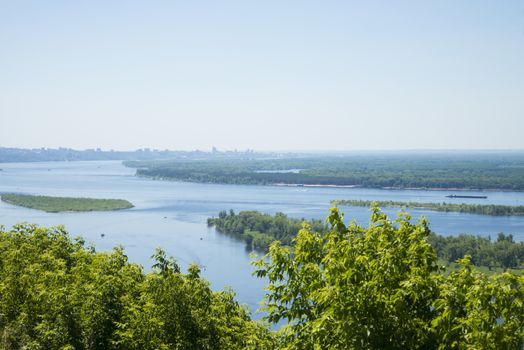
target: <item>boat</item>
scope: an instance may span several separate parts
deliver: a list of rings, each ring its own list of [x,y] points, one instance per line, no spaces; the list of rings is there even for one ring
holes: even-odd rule
[[[454,194],[446,196],[448,198],[462,198],[479,199],[485,199],[489,198],[487,196],[477,195],[452,195]]]

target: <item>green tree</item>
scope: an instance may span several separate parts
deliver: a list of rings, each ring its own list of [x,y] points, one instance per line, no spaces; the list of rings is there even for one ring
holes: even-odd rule
[[[8,231],[0,230],[0,349],[75,349],[79,350],[112,349],[269,349],[273,347],[274,337],[264,325],[251,320],[248,310],[237,303],[231,290],[215,292],[210,289],[208,282],[200,277],[200,272],[196,266],[191,266],[186,274],[181,272],[175,260],[167,257],[163,251],[157,250],[154,255],[155,262],[153,271],[145,275],[141,266],[129,262],[122,248],[116,248],[110,252],[97,252],[91,247],[85,247],[82,239],[72,240],[63,227],[43,228],[33,225],[21,224]]]
[[[436,276],[439,283],[439,296],[433,301],[434,317],[431,324],[431,330],[437,340],[438,349],[522,349],[524,342],[524,309],[523,302],[524,292],[523,287],[524,278],[509,273],[505,273],[489,277],[473,269],[468,257],[458,260],[463,267],[446,277]]]
[[[265,303],[269,321],[274,323],[286,318],[289,324],[283,329],[284,349],[403,349],[488,348],[521,349],[523,342],[522,278],[507,274],[489,279],[473,272],[469,261],[463,262],[463,268],[447,278],[438,273],[436,253],[427,240],[430,233],[427,222],[422,218],[418,224],[411,224],[409,215],[402,213],[393,223],[377,207],[373,207],[369,228],[364,228],[353,222],[347,227],[337,208],[331,209],[328,219],[331,229],[325,234],[314,233],[306,224],[295,238],[293,247],[283,247],[276,241],[270,247],[268,258],[255,261],[258,276],[268,278],[269,282]]]

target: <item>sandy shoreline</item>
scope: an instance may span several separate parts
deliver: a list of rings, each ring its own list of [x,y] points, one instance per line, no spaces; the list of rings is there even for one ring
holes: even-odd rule
[[[327,185],[321,184],[291,184],[281,183],[272,184],[275,186],[292,187],[318,187],[337,188],[355,188],[360,187],[362,186],[356,185],[333,185],[325,184]]]
[[[292,187],[302,187],[325,188],[368,188],[372,189],[393,190],[406,190],[429,191],[446,191],[450,192],[455,191],[468,192],[522,192],[521,190],[499,189],[479,189],[457,188],[436,188],[414,187],[365,187],[361,185],[344,185],[322,184],[296,184],[278,183],[273,184],[273,186]]]

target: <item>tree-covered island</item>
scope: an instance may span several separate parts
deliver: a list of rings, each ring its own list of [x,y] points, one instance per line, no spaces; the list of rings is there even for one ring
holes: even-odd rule
[[[58,212],[66,212],[71,211],[75,212],[94,211],[109,211],[133,208],[133,204],[126,200],[120,199],[107,199],[72,197],[61,197],[43,196],[23,194],[4,193],[0,195],[2,201],[9,204],[55,213]]]
[[[524,191],[524,153],[520,152],[430,153],[371,153],[334,156],[330,155],[287,158],[249,159],[228,159],[141,161],[125,161],[126,166],[137,168],[137,175],[159,179],[208,183],[267,185],[366,187],[370,188],[421,189],[517,190]]]
[[[336,206],[349,206],[370,207],[374,203],[380,207],[385,208],[384,207],[406,209],[419,209],[444,212],[458,212],[462,213],[486,215],[497,216],[524,216],[524,206],[503,205],[485,204],[446,203],[426,203],[412,202],[390,201],[349,200],[333,200],[331,203]]]
[[[273,242],[277,241],[284,246],[290,246],[294,244],[296,236],[305,223],[312,231],[323,234],[329,230],[328,225],[319,220],[305,220],[290,218],[281,212],[274,215],[261,213],[257,211],[242,211],[237,214],[232,210],[228,211],[221,211],[216,218],[208,218],[208,225],[215,227],[218,232],[230,235],[245,242],[248,248],[267,251]],[[485,237],[464,234],[457,236],[444,236],[431,232],[428,238],[429,244],[434,248],[437,255],[441,261],[452,265],[456,261],[466,255],[470,256],[471,263],[478,267],[508,269],[506,268],[520,269],[524,263],[524,242],[515,242],[512,235],[506,235],[500,232],[495,240]]]
[[[214,226],[220,233],[229,234],[246,242],[248,248],[267,250],[269,246],[273,241],[278,240],[285,245],[291,245],[293,240],[305,221],[304,219],[293,219],[282,213],[276,213],[274,216],[256,211],[242,211],[237,214],[232,210],[228,211],[221,211],[217,218],[208,218],[207,222],[208,226]],[[319,220],[306,221],[315,232],[325,232],[328,226]]]

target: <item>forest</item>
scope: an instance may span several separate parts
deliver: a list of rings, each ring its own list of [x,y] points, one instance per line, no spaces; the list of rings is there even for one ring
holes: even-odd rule
[[[406,209],[406,208],[448,212],[456,212],[474,214],[497,216],[524,216],[524,206],[503,205],[483,204],[448,203],[428,203],[412,202],[390,201],[379,201],[357,200],[333,200],[331,205],[344,206],[352,206],[369,207],[374,203],[381,207],[386,207]]]
[[[515,242],[511,234],[499,233],[494,241],[486,237],[462,234],[458,236],[444,236],[431,233],[427,240],[435,250],[438,257],[443,259],[449,263],[454,262],[466,255],[470,256],[471,263],[477,266],[484,266],[490,269],[494,267],[518,269],[524,268],[524,242]]]
[[[328,228],[321,234],[305,224],[287,247],[276,241],[270,245],[268,255],[253,262],[256,276],[267,280],[267,291],[262,305],[267,323],[253,320],[245,307],[239,304],[232,290],[212,291],[208,282],[201,277],[198,266],[192,265],[183,273],[176,261],[159,248],[154,253],[152,270],[146,273],[142,267],[129,261],[123,249],[118,247],[108,252],[98,252],[79,238],[72,238],[63,226],[47,228],[21,223],[10,230],[0,230],[0,349],[293,349],[521,349],[524,344],[524,276],[510,273],[501,273],[488,276],[474,270],[469,255],[458,260],[460,268],[448,274],[442,273],[435,250],[429,243],[430,231],[425,219],[413,224],[406,213],[392,221],[376,207],[372,211],[369,228],[354,224],[345,225],[337,208],[330,209]],[[283,321],[286,326],[272,331],[268,325]]]
[[[78,197],[59,197],[43,196],[23,194],[3,193],[0,197],[3,202],[18,206],[50,212],[60,212],[73,211],[77,212],[88,211],[108,211],[133,208],[133,204],[126,200],[120,199],[76,198]]]
[[[221,211],[217,218],[208,218],[208,225],[216,227],[217,231],[231,235],[245,242],[248,248],[267,251],[274,240],[285,246],[292,245],[297,233],[305,223],[313,231],[322,234],[328,231],[328,226],[319,220],[305,220],[289,218],[283,213],[277,213],[273,216],[255,211],[242,211],[237,214],[232,210],[228,211]],[[512,235],[499,234],[495,240],[483,237],[463,234],[455,237],[449,237],[436,234],[432,232],[428,237],[429,244],[434,248],[438,258],[449,263],[454,262],[466,255],[470,256],[471,263],[478,267],[482,266],[491,269],[495,267],[505,269],[509,268],[520,269],[524,261],[524,242],[515,242]]]
[[[417,153],[360,154],[315,157],[309,156],[289,158],[241,159],[227,161],[217,160],[125,161],[126,166],[137,168],[137,175],[172,180],[211,183],[273,185],[277,184],[304,185],[357,186],[375,188],[412,188],[431,189],[524,190],[524,152],[492,152],[490,153]]]
[[[221,233],[228,234],[245,241],[248,248],[252,249],[267,250],[270,245],[273,241],[278,240],[284,245],[291,245],[293,239],[301,228],[305,220],[288,218],[284,213],[277,213],[273,216],[255,211],[242,211],[237,214],[232,210],[228,211],[221,211],[217,218],[208,218],[207,222],[208,226],[213,226]],[[310,227],[317,232],[325,232],[328,226],[319,220],[311,220],[307,222]]]

